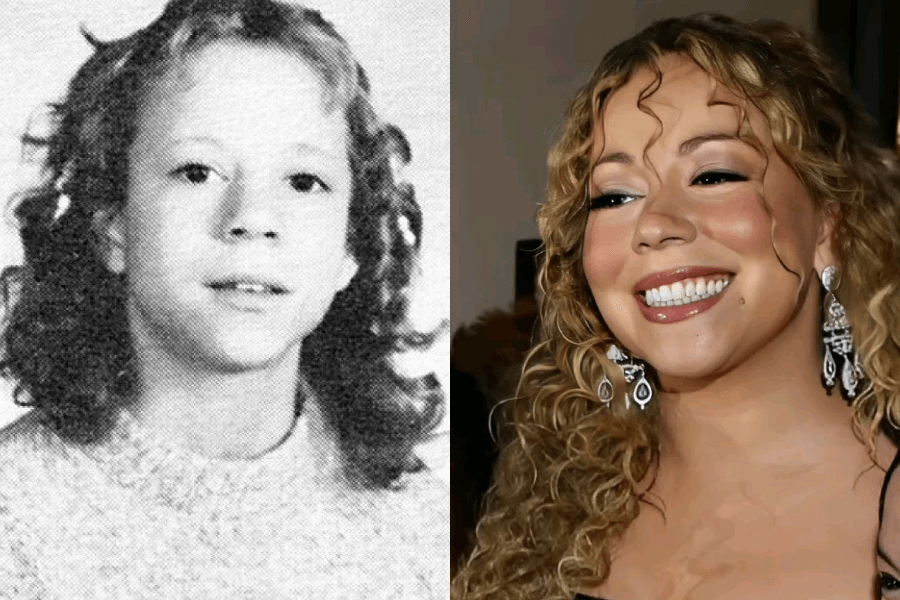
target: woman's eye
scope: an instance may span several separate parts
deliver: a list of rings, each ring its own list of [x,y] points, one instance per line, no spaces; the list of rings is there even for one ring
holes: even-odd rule
[[[289,179],[292,187],[297,191],[303,193],[318,193],[330,191],[330,188],[317,176],[307,173],[301,173],[293,175]]]
[[[180,167],[174,171],[175,175],[182,178],[192,184],[201,184],[207,182],[212,171],[211,167],[197,163],[190,163]]]
[[[598,196],[591,198],[589,202],[589,209],[591,210],[618,207],[643,197],[639,195],[617,192],[602,194]]]
[[[708,171],[697,176],[691,183],[693,185],[713,185],[730,182],[747,181],[746,177],[737,173],[724,171]]]
[[[879,585],[882,591],[882,592],[895,591],[900,590],[900,581],[896,578],[889,574],[885,572],[881,572],[879,575]]]

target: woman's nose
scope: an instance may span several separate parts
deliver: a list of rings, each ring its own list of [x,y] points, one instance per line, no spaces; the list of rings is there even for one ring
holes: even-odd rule
[[[689,203],[687,198],[677,190],[663,187],[647,198],[641,214],[636,225],[631,246],[635,252],[642,253],[651,250],[658,250],[670,245],[689,243],[695,239],[697,232],[696,227],[689,217]]]

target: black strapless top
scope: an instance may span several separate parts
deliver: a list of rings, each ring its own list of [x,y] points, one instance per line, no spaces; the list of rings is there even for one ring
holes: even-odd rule
[[[594,597],[578,593],[580,594],[577,594],[574,600],[604,600],[606,599]]]

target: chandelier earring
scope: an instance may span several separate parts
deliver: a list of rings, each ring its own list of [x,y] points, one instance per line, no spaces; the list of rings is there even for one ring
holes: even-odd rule
[[[614,344],[607,350],[607,358],[615,363],[622,369],[625,382],[630,386],[630,390],[625,394],[625,408],[630,408],[632,400],[642,411],[653,398],[653,389],[645,376],[645,364],[627,355]],[[597,390],[599,400],[605,404],[609,404],[613,398],[613,386],[605,372]]]
[[[835,384],[838,371],[835,355],[841,357],[841,393],[847,399],[853,399],[856,395],[857,387],[865,377],[853,341],[850,324],[844,308],[834,295],[841,282],[841,273],[840,268],[830,264],[821,272],[821,282],[826,291],[823,303],[823,339],[824,347],[823,370],[823,384],[830,395]]]

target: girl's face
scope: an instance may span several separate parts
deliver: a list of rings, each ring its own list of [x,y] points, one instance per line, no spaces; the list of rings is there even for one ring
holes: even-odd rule
[[[883,597],[887,600],[891,599],[900,598],[900,545],[900,473],[894,473],[889,482],[884,498],[883,517],[878,538],[878,551],[877,566],[879,573],[879,583]]]
[[[601,313],[616,339],[657,369],[664,388],[681,378],[707,378],[735,366],[773,339],[792,320],[798,301],[799,273],[811,277],[832,261],[829,230],[797,176],[775,151],[764,117],[756,108],[717,83],[691,60],[671,55],[661,61],[662,84],[642,103],[653,115],[638,107],[639,95],[656,80],[649,70],[638,71],[626,85],[609,96],[594,134],[588,194],[592,208],[586,226],[583,256],[584,272]],[[740,106],[745,106],[753,143],[737,138],[741,123]],[[658,303],[681,293],[679,306],[648,306],[646,296]],[[707,289],[713,283],[727,280],[727,287]],[[698,288],[702,278],[704,294],[714,294],[704,301]],[[816,288],[812,286],[806,300],[815,302]]]
[[[302,59],[276,48],[232,42],[219,42],[209,45],[166,74],[147,95],[139,113],[136,137],[129,153],[128,199],[124,210],[109,221],[107,264],[112,271],[127,274],[129,320],[136,344],[151,343],[174,356],[230,371],[259,367],[289,355],[321,321],[336,292],[345,287],[357,267],[345,248],[352,181],[348,158],[348,129],[341,109],[326,110],[326,95],[318,75]]]

